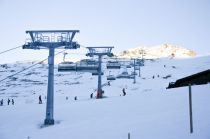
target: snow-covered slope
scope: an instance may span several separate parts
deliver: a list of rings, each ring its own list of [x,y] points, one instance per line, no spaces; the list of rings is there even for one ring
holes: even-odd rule
[[[210,139],[210,108],[209,94],[210,84],[192,87],[193,107],[194,133],[190,135],[189,130],[188,91],[186,87],[176,89],[166,90],[168,83],[175,80],[210,68],[210,56],[190,59],[168,59],[146,60],[144,67],[141,67],[141,77],[136,77],[138,83],[134,84],[132,79],[119,79],[111,82],[111,86],[107,86],[106,76],[103,76],[104,89],[106,98],[98,100],[89,98],[91,93],[96,94],[95,90],[97,86],[97,77],[93,76],[89,73],[58,73],[55,68],[55,104],[54,117],[56,121],[56,125],[41,128],[45,118],[46,99],[45,99],[47,87],[47,65],[41,64],[34,68],[14,77],[0,83],[0,99],[4,99],[4,106],[0,106],[0,139],[65,139],[69,138],[76,139],[127,139],[127,134],[131,133],[131,139]],[[30,63],[18,63],[0,66],[0,79],[1,79],[31,65]],[[9,98],[15,99],[15,105],[7,105],[5,101]],[[125,70],[125,69],[113,70],[110,73],[116,75]],[[38,96],[42,95],[44,104],[38,104]],[[122,97],[122,88],[126,88],[127,95]],[[109,74],[109,70],[105,70],[105,75]],[[133,69],[127,69],[130,74]],[[77,101],[74,100],[74,96],[78,97]],[[165,79],[169,74],[172,77]],[[156,77],[153,80],[152,76]]]
[[[167,57],[184,58],[191,57],[195,57],[196,55],[197,54],[193,51],[185,48],[175,46],[175,45],[168,44],[164,44],[162,45],[151,47],[140,47],[134,48],[127,50],[124,51],[117,54],[117,57],[122,58],[141,58],[142,56],[142,52],[145,56],[143,57],[150,59]]]

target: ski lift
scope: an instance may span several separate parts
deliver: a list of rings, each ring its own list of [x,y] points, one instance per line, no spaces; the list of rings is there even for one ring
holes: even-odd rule
[[[144,66],[144,61],[141,59],[142,60],[138,59],[137,60],[135,64],[139,66]]]
[[[94,72],[93,71],[92,76],[96,76],[99,75],[98,72]],[[102,75],[104,75],[103,71],[101,74]]]
[[[140,68],[140,66],[135,66],[135,70],[139,70]]]
[[[116,77],[114,75],[110,75],[111,70],[110,72],[109,70],[109,75],[107,76],[107,80],[116,80]]]
[[[131,75],[137,75],[137,72],[131,72]]]
[[[58,65],[58,72],[72,71],[76,71],[76,63],[70,62],[63,62],[59,64]]]
[[[126,65],[126,68],[131,68],[131,65]]]
[[[61,72],[65,71],[72,72],[70,71],[83,72],[89,72],[93,73],[94,72],[98,72],[98,67],[99,69],[98,63],[96,61],[90,60],[91,61],[84,59],[86,60],[81,60],[81,61],[76,63],[70,62],[63,62],[58,65],[58,71]]]
[[[133,79],[134,77],[134,75],[131,75],[127,73],[129,72],[125,71],[123,72],[116,77],[117,78],[122,78],[129,79]]]
[[[76,70],[80,72],[89,72],[94,73],[98,72],[99,66],[97,61],[88,59],[83,59],[85,60],[81,60],[81,61],[77,63],[77,69]]]
[[[106,65],[107,69],[120,69],[121,68],[121,64],[117,61],[108,61],[108,63]]]
[[[113,75],[108,75],[107,78],[107,80],[116,80],[116,77]]]

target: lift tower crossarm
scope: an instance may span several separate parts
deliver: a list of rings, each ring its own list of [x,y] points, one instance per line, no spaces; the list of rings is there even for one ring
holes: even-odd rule
[[[79,30],[30,30],[26,31],[26,33],[31,33],[29,32],[38,33],[60,33],[73,32],[79,33]]]
[[[23,44],[23,49],[39,49],[58,48],[64,46],[66,50],[67,49],[74,49],[79,48],[79,45],[75,42],[72,41],[75,35],[75,34],[79,32],[79,30],[31,30],[25,32],[30,35],[31,41],[27,42],[24,46]],[[55,36],[56,38],[56,39],[54,38]]]
[[[113,53],[111,52],[114,47],[112,46],[104,46],[100,47],[87,47],[85,48],[89,49],[89,53],[86,54],[86,55],[91,57],[95,55],[99,55],[97,56],[102,55],[106,55],[111,57],[112,55],[113,57]],[[104,51],[101,50],[105,49],[104,50]],[[100,50],[97,50],[98,49]]]

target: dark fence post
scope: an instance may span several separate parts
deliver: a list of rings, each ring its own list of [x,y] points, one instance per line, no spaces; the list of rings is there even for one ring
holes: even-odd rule
[[[192,97],[191,88],[191,84],[189,84],[189,108],[190,122],[190,133],[193,133],[193,123],[192,110]]]
[[[128,139],[130,139],[130,133],[128,133]]]

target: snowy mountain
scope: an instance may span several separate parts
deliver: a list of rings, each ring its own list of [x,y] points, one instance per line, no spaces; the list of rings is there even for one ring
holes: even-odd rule
[[[144,54],[144,57],[148,59],[154,59],[158,58],[167,57],[174,58],[172,57],[179,58],[195,57],[196,53],[194,51],[184,48],[175,46],[175,45],[168,44],[164,44],[162,45],[151,47],[140,47],[134,48],[127,50],[123,51],[116,55],[117,57],[122,58],[137,58],[142,57],[142,54]]]
[[[103,89],[105,93],[106,98],[102,99],[90,99],[91,92],[96,96],[97,80],[97,76],[93,76],[89,73],[63,72],[58,72],[57,67],[55,67],[54,111],[55,125],[51,126],[43,127],[46,111],[46,101],[47,89],[48,69],[47,65],[43,63],[1,82],[0,83],[0,100],[3,99],[4,103],[0,108],[0,139],[94,139],[127,139],[130,132],[131,139],[209,139],[210,135],[209,131],[210,127],[210,100],[209,102],[210,94],[210,84],[196,86],[192,86],[193,110],[194,133],[190,134],[189,130],[188,88],[184,87],[175,89],[166,90],[168,83],[200,71],[210,69],[210,57],[205,57],[182,59],[165,59],[145,60],[145,66],[141,67],[141,76],[136,75],[136,84],[133,84],[133,79],[118,79],[110,82],[110,86],[107,85],[107,80],[106,76],[110,74],[115,76],[118,75],[126,70],[130,74],[133,70],[133,68],[114,70],[109,70],[105,69],[106,65],[103,65],[104,76],[102,78]],[[0,80],[6,77],[24,69],[32,65],[32,63],[16,63],[0,65]],[[15,100],[15,105],[7,105],[8,98]],[[38,104],[38,98],[40,94],[43,100],[43,104]],[[125,88],[127,95],[122,97],[122,89]],[[78,100],[73,100],[76,95]]]

